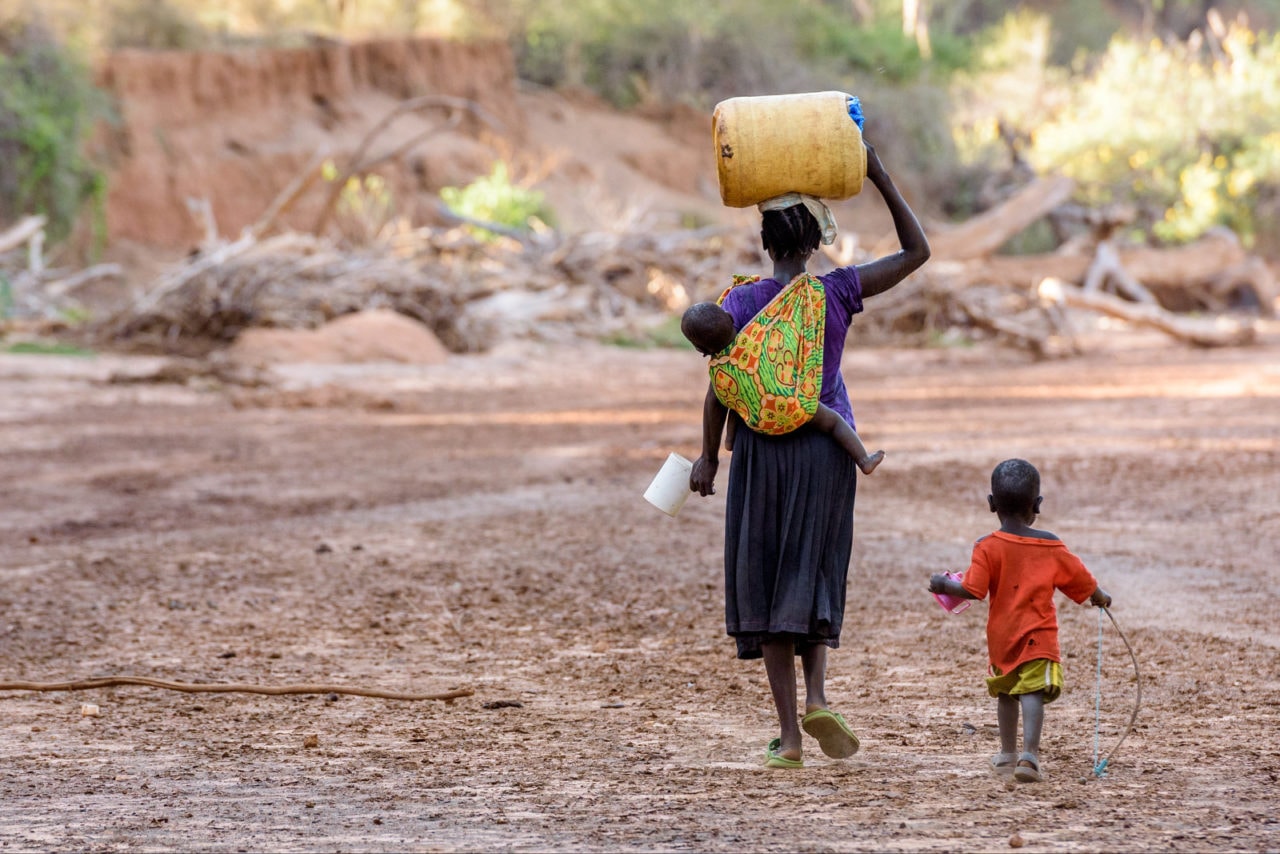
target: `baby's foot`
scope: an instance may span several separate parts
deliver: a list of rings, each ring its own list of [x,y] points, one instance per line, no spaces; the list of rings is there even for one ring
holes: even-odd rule
[[[856,462],[863,474],[870,475],[885,457],[885,453],[882,449],[868,455],[861,460]]]

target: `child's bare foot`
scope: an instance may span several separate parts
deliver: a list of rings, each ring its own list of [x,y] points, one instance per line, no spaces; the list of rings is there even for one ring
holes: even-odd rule
[[[864,474],[870,475],[885,457],[885,453],[882,449],[868,455],[861,460],[857,461],[857,465]]]

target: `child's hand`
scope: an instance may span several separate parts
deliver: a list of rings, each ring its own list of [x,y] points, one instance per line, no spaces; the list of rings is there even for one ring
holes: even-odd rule
[[[1110,607],[1113,598],[1104,590],[1098,586],[1090,597],[1090,604],[1097,607],[1105,608]]]
[[[929,592],[934,593],[947,593],[947,588],[948,576],[944,573],[936,573],[930,576]]]

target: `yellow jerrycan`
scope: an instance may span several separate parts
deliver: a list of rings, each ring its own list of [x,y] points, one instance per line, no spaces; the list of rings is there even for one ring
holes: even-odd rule
[[[713,135],[722,203],[730,207],[747,207],[791,191],[830,200],[847,199],[861,192],[866,170],[866,154],[858,122],[853,118],[851,108],[858,110],[857,100],[843,92],[829,91],[811,93],[730,98],[717,104],[713,113]]]

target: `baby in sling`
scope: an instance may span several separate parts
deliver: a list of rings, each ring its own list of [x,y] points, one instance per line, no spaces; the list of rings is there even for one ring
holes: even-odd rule
[[[752,430],[771,435],[785,435],[808,423],[833,437],[852,458],[864,474],[870,474],[885,457],[882,449],[869,454],[854,428],[835,411],[821,403],[826,297],[821,279],[804,272],[789,283],[740,331],[735,329],[733,317],[721,305],[735,286],[758,281],[758,277],[737,277],[716,302],[695,303],[682,316],[681,331],[699,352],[710,357],[709,371],[716,398]],[[736,423],[729,419],[724,447],[732,451]]]

